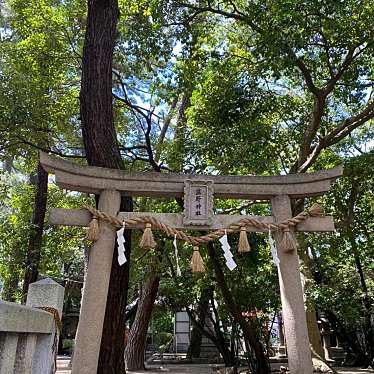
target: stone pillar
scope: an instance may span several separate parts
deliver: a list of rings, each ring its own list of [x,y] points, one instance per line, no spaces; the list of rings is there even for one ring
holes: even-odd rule
[[[98,240],[91,248],[82,298],[80,316],[76,337],[76,341],[72,367],[72,374],[96,374],[100,349],[101,339],[105,314],[108,289],[109,284],[116,233],[115,228],[108,223],[100,221],[100,235]],[[117,215],[120,208],[120,201],[121,197],[119,191],[109,190],[104,190],[100,196],[98,209],[111,215]]]
[[[275,233],[275,237],[280,263],[278,270],[282,307],[283,322],[285,328],[288,362],[291,374],[313,374],[313,368],[309,343],[307,326],[300,272],[299,259],[296,251],[286,252],[281,244],[282,238],[282,233]],[[286,195],[280,195],[273,198],[271,202],[273,215],[277,223],[292,217],[290,198]]]
[[[47,278],[30,284],[28,292],[27,297],[26,305],[33,307],[51,307],[57,309],[57,310],[61,319],[63,306],[64,296],[64,287],[60,285],[51,279]]]
[[[57,354],[59,334],[59,330],[54,322],[51,334],[28,334],[25,345],[24,361],[25,359],[24,373],[50,373],[55,372],[55,357]],[[57,310],[60,318],[62,317],[62,313],[64,297],[64,287],[63,287],[51,279],[47,278],[30,284],[27,296],[26,305],[36,308],[41,307],[51,307]]]

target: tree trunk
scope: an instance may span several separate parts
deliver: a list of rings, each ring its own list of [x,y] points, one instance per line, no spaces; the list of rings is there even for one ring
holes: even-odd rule
[[[308,332],[309,341],[315,353],[320,357],[324,358],[324,351],[322,345],[321,335],[319,330],[314,302],[308,297],[306,297],[306,316]],[[314,279],[312,271],[313,266],[312,261],[307,252],[307,245],[305,237],[305,234],[300,233],[298,236],[299,251],[298,252],[301,260],[303,264],[303,271],[304,283],[303,287],[305,296],[305,291],[310,285],[314,283]]]
[[[213,291],[211,286],[203,287],[201,294],[200,299],[198,303],[197,323],[204,328],[206,318],[209,311],[209,301]],[[190,343],[187,353],[187,358],[191,359],[192,358],[200,358],[202,338],[202,332],[200,327],[199,329],[196,323],[192,327]]]
[[[256,358],[256,367],[251,369],[258,374],[270,374],[271,372],[270,366],[263,349],[262,345],[258,342],[250,324],[245,320],[236,304],[232,294],[228,287],[224,277],[224,274],[212,243],[208,243],[207,245],[209,257],[213,266],[216,278],[217,284],[221,291],[226,305],[235,322],[241,327],[245,339],[248,343],[253,351]]]
[[[202,337],[202,333],[200,329],[195,325],[192,326],[192,327],[189,346],[187,351],[187,355],[186,357],[187,359],[200,358],[201,350]]]
[[[160,279],[158,276],[151,276],[144,286],[141,292],[139,303],[135,319],[130,329],[128,342],[125,353],[126,358],[127,368],[129,371],[136,370],[145,370],[144,360],[147,332],[152,313],[155,300],[157,295]]]
[[[183,93],[177,115],[175,132],[173,142],[173,156],[169,162],[172,169],[178,172],[182,172],[185,160],[186,126],[187,122],[186,115],[186,111],[190,105],[191,90],[187,90]]]
[[[25,272],[23,286],[23,294],[22,298],[25,303],[29,286],[29,285],[37,280],[38,275],[38,271],[41,255],[43,230],[46,211],[48,186],[48,174],[39,163],[37,169],[37,175],[35,183],[36,190],[32,217],[31,222],[31,228],[25,262]]]
[[[9,173],[11,173],[13,166],[13,157],[9,157],[5,159],[3,163],[3,171]]]
[[[112,93],[112,75],[113,51],[115,43],[117,22],[119,15],[118,4],[116,0],[88,0],[88,6],[87,25],[83,53],[80,104],[82,131],[88,165],[121,169],[123,164],[118,145],[113,116]]]
[[[8,277],[4,279],[3,289],[1,294],[1,298],[5,301],[14,302],[16,301],[16,294],[19,288],[18,289],[19,278],[19,274],[16,268],[16,264],[14,262],[14,258],[9,258],[9,265],[8,267],[9,275]]]
[[[189,305],[186,305],[185,308],[194,329],[200,330],[198,331],[210,340],[216,347],[222,356],[226,366],[230,366],[232,362],[231,356],[232,356],[225,342],[224,336],[220,328],[220,323],[218,318],[216,318],[216,323],[213,322],[214,329],[214,333],[205,328],[205,317],[202,321],[202,315],[196,319],[196,316],[189,307]],[[208,298],[207,312],[208,314],[209,302],[209,298],[213,298],[212,286],[208,286],[203,290],[204,294],[204,299]],[[177,287],[177,281],[176,274],[170,259],[167,255],[166,257],[168,261],[172,275]],[[214,308],[214,300],[212,305]],[[204,315],[207,316],[207,314]]]
[[[194,327],[198,329],[202,335],[206,336],[215,346],[218,350],[221,355],[226,366],[233,366],[233,361],[231,358],[231,352],[226,344],[224,336],[221,330],[220,331],[219,321],[213,325],[214,329],[214,334],[209,331],[205,328],[204,329],[205,324],[201,324],[196,317],[189,308],[190,307],[186,306],[186,311]]]
[[[15,295],[19,288],[19,273],[17,269],[17,263],[16,259],[18,258],[16,254],[20,254],[20,247],[17,242],[12,251],[12,256],[8,256],[8,276],[4,280],[3,289],[1,295],[2,299],[13,303],[16,299]],[[13,158],[9,157],[4,160],[3,165],[3,171],[10,174],[12,172],[13,164]]]
[[[113,117],[112,96],[112,65],[117,23],[119,15],[118,4],[116,0],[88,0],[87,25],[83,52],[81,90],[80,95],[81,125],[86,156],[89,165],[118,169],[124,168],[117,140]],[[113,257],[104,324],[98,366],[98,374],[121,374],[125,372],[124,353],[125,313],[129,276],[129,269],[131,249],[131,230],[125,230],[125,243],[127,262],[124,266],[120,267],[117,260],[117,250],[115,249]],[[121,198],[121,211],[132,211],[132,198]]]

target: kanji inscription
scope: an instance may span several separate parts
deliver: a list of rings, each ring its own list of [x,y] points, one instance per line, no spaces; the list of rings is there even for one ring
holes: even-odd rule
[[[184,225],[209,225],[212,223],[213,209],[213,181],[199,181],[185,180],[184,199]]]

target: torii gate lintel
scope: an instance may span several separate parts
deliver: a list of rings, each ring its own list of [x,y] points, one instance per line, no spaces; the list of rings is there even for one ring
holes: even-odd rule
[[[341,165],[332,169],[320,171],[315,173],[274,176],[240,176],[186,175],[182,174],[149,172],[145,173],[135,172],[125,172],[120,170],[80,165],[40,152],[40,161],[44,169],[49,172],[55,174],[57,185],[68,190],[99,194],[104,190],[118,190],[122,195],[133,196],[164,197],[183,197],[186,179],[197,181],[210,179],[214,184],[214,198],[222,198],[264,200],[268,200],[278,195],[287,195],[291,198],[298,198],[320,196],[329,190],[332,183],[342,175],[343,169]]]

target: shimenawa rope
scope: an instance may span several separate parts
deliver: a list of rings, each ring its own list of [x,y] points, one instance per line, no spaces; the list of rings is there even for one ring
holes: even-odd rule
[[[290,228],[295,227],[296,225],[310,217],[322,216],[324,213],[322,206],[318,204],[314,204],[310,209],[307,209],[300,213],[296,216],[278,223],[265,223],[253,218],[244,218],[232,224],[227,228],[220,229],[199,237],[188,235],[184,232],[171,227],[153,217],[149,216],[129,218],[123,220],[96,209],[90,206],[85,206],[83,207],[93,215],[92,221],[96,221],[100,219],[105,221],[116,227],[125,224],[127,227],[133,225],[144,224],[145,230],[150,229],[153,227],[165,232],[170,237],[176,236],[177,239],[190,243],[195,246],[201,244],[205,244],[211,241],[216,240],[224,235],[225,231],[229,234],[235,232],[240,231],[242,227],[251,226],[265,231],[266,230],[277,231],[281,230],[285,233],[289,232]],[[90,239],[94,241],[97,240],[97,236]]]

